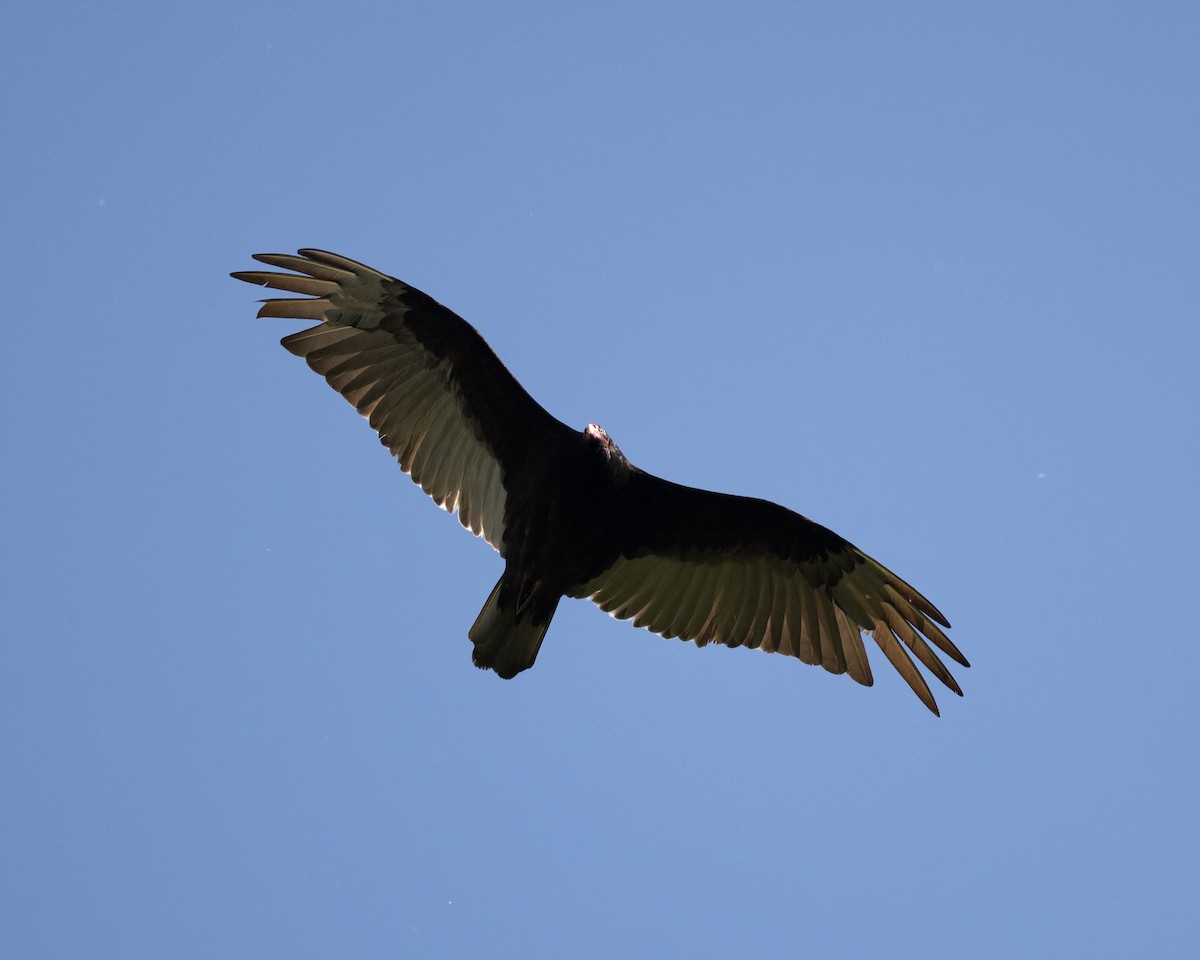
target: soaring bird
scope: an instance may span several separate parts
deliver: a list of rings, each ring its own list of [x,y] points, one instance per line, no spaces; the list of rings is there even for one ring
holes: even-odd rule
[[[965,667],[969,663],[941,629],[950,625],[934,605],[910,585],[836,533],[771,501],[700,490],[659,478],[634,466],[602,428],[593,423],[577,432],[552,416],[527,393],[469,323],[418,289],[356,261],[315,248],[293,254],[255,254],[256,261],[287,271],[238,271],[232,277],[303,297],[265,299],[257,316],[316,322],[281,340],[366,418],[403,469],[436,503],[493,546],[505,561],[504,570],[469,631],[475,664],[509,679],[533,665],[561,597],[588,598],[610,614],[666,637],[785,654],[869,686],[874,682],[862,635],[868,633],[922,702],[937,715],[936,702],[909,652],[934,676],[960,697],[961,689],[929,643]]]

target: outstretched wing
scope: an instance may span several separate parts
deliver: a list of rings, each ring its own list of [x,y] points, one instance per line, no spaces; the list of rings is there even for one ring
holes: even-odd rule
[[[503,554],[505,509],[509,490],[520,482],[520,470],[532,451],[543,448],[569,429],[544,410],[509,373],[476,330],[460,317],[419,290],[353,260],[317,249],[302,249],[298,255],[255,254],[256,261],[294,272],[244,271],[231,274],[235,278],[312,298],[266,299],[257,316],[319,321],[318,325],[283,338],[282,345],[319,373],[369,421],[404,470],[441,506]]]
[[[623,496],[620,556],[607,570],[571,591],[573,597],[590,598],[608,613],[667,637],[677,637],[703,645],[713,642],[786,654],[871,686],[873,679],[861,633],[866,630],[925,705],[937,715],[936,702],[908,650],[942,683],[961,696],[961,689],[927,641],[966,667],[968,662],[938,626],[950,627],[944,616],[914,588],[832,531],[769,501],[719,494],[675,484],[634,469]]]

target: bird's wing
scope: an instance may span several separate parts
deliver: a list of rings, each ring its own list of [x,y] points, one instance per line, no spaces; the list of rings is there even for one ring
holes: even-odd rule
[[[666,637],[677,637],[703,645],[714,642],[787,654],[871,686],[873,679],[861,633],[866,630],[925,705],[937,715],[936,702],[908,650],[945,685],[961,696],[961,690],[928,642],[964,666],[970,665],[938,625],[950,627],[944,616],[913,587],[833,532],[772,502],[709,492],[675,484],[634,469],[623,496],[619,557],[605,571],[570,591],[572,596],[591,599],[607,612]]]
[[[266,299],[257,316],[319,321],[318,325],[283,338],[282,345],[319,373],[369,421],[405,471],[445,510],[457,513],[461,523],[503,553],[505,507],[515,468],[529,460],[529,453],[569,430],[532,399],[469,323],[419,290],[353,260],[320,250],[304,249],[297,255],[255,254],[256,261],[294,272],[246,271],[232,273],[235,278],[308,297]]]

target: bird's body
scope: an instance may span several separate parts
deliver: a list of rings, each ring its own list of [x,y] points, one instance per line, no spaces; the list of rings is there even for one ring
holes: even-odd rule
[[[510,493],[505,525],[505,571],[468,635],[475,644],[475,662],[509,679],[533,664],[542,639],[561,597],[597,576],[617,559],[620,544],[612,535],[621,516],[624,490],[633,468],[601,429],[591,424],[582,434],[562,433],[544,457],[528,462],[520,483]],[[598,550],[579,551],[580,543],[600,545]]]
[[[873,681],[861,633],[868,632],[923,702],[936,713],[934,699],[906,649],[955,693],[962,693],[927,641],[965,666],[966,660],[938,626],[950,626],[934,606],[912,587],[833,532],[775,503],[683,487],[633,467],[604,430],[593,423],[577,432],[554,418],[531,398],[467,322],[420,291],[353,260],[309,248],[298,255],[263,254],[255,259],[296,273],[246,271],[233,277],[310,297],[266,300],[258,315],[313,320],[319,325],[284,338],[284,347],[303,358],[365,416],[403,467],[429,495],[501,552],[505,569],[470,631],[476,664],[509,678],[532,666],[561,597],[590,598],[613,615],[670,637],[783,652],[868,685]]]

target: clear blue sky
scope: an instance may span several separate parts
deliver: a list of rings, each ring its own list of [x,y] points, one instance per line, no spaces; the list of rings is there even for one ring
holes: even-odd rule
[[[1057,4],[438,3],[24,4],[9,11],[0,41],[0,209],[5,328],[0,679],[0,955],[13,958],[648,957],[1194,957],[1200,949],[1197,748],[1200,437],[1200,9],[1193,3]],[[601,423],[641,467],[692,485],[769,497],[827,524],[916,584],[946,612],[972,665],[934,720],[878,657],[873,690],[779,657],[665,641],[573,601],[562,606],[535,669],[510,683],[471,667],[466,634],[502,563],[413,487],[351,408],[276,342],[296,325],[254,318],[256,291],[227,277],[255,251],[332,248],[413,282],[472,321],[537,399],[568,424]]]

